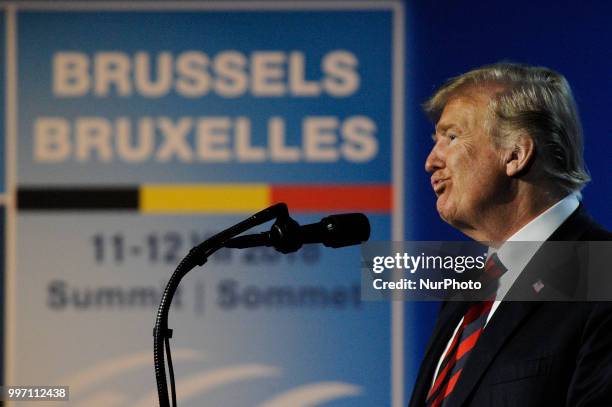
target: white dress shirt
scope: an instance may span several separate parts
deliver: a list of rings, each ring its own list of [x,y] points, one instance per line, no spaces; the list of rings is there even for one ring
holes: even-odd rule
[[[490,321],[505,296],[525,267],[540,247],[554,232],[579,206],[578,194],[570,194],[532,220],[509,238],[506,242],[535,242],[525,245],[510,245],[502,244],[499,249],[489,248],[489,254],[496,252],[501,262],[508,269],[500,278],[496,298],[488,315],[485,325]],[[463,321],[463,317],[459,322],[439,360],[432,381],[432,387],[437,375],[443,358]]]

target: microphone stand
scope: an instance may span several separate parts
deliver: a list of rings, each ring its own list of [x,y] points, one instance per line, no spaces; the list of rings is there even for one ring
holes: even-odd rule
[[[254,227],[276,218],[275,226],[291,232],[297,230],[298,224],[289,217],[287,206],[283,203],[278,203],[255,214],[243,221],[215,235],[191,249],[187,255],[178,265],[168,282],[162,295],[153,331],[154,341],[154,361],[159,401],[160,407],[170,407],[164,359],[164,347],[168,358],[168,366],[170,375],[172,391],[172,402],[174,407],[177,405],[174,378],[169,344],[169,340],[172,336],[172,330],[168,328],[168,316],[172,300],[183,277],[196,266],[202,266],[212,254],[224,247],[226,243],[236,236]],[[294,250],[300,247],[300,243]]]

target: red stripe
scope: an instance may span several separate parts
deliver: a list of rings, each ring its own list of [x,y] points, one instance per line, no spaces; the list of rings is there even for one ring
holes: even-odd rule
[[[306,212],[333,211],[361,211],[383,213],[390,213],[392,205],[392,189],[390,185],[384,184],[372,184],[368,185],[271,185],[271,203],[284,202],[294,211]]]
[[[449,381],[446,389],[444,393],[442,398],[446,398],[453,391],[456,384],[462,371],[462,369],[458,370]]]
[[[463,330],[459,329],[454,337],[452,342],[442,360],[442,364],[446,363],[445,367],[439,372],[434,384],[428,394],[426,399],[429,399],[437,389],[443,381],[449,371],[455,365],[456,358],[452,361],[446,361],[456,353],[455,347],[461,336]]]
[[[472,349],[475,345],[480,335],[481,335],[482,329],[478,329],[463,341],[459,346],[459,347],[457,351],[457,360],[461,359],[461,357]]]
[[[443,397],[441,393],[432,403],[430,407],[438,407],[441,403],[443,401]]]
[[[438,407],[448,395],[452,393],[462,371],[462,369],[461,369],[455,373],[451,378],[447,384],[446,387],[445,391],[440,393],[437,398],[433,401],[430,407]]]
[[[465,326],[469,324],[474,321],[485,313],[488,313],[492,306],[493,301],[485,301],[473,305],[468,311],[465,315],[463,325]]]
[[[441,383],[443,383],[446,376],[449,372],[455,365],[456,359],[452,359],[454,360],[448,362],[443,370],[439,373],[437,378],[433,386],[427,396],[428,400],[437,390]]]

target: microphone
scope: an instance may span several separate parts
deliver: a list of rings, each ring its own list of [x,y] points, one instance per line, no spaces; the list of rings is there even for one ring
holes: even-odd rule
[[[278,218],[269,231],[255,234],[236,237],[226,242],[224,246],[230,248],[245,248],[263,246],[273,247],[278,251],[286,254],[296,251],[304,244],[313,243],[321,243],[328,247],[337,248],[359,244],[368,240],[370,233],[370,226],[368,218],[363,213],[348,213],[328,216],[316,223],[300,226],[296,221],[289,217]]]

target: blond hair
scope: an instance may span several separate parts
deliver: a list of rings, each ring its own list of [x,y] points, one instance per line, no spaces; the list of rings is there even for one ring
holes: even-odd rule
[[[454,97],[461,96],[474,92],[486,92],[491,95],[485,127],[498,147],[509,147],[521,136],[527,134],[533,138],[536,150],[536,158],[540,163],[545,176],[566,192],[580,191],[590,180],[583,158],[583,136],[577,108],[568,82],[562,75],[548,68],[509,63],[498,63],[473,70],[451,79],[439,89],[424,105],[425,111],[434,122],[438,121],[446,104]]]

